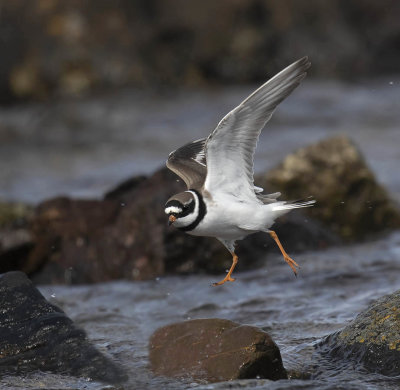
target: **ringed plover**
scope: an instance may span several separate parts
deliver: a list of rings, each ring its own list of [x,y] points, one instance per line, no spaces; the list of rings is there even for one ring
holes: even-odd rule
[[[168,216],[169,224],[191,235],[215,237],[228,249],[233,258],[232,265],[224,279],[213,285],[221,285],[228,281],[234,281],[231,275],[238,261],[235,251],[235,242],[253,233],[260,231],[270,234],[278,246],[285,260],[296,275],[298,264],[286,253],[275,232],[270,229],[276,219],[293,209],[312,206],[315,200],[287,201],[277,201],[281,193],[262,194],[263,189],[255,186],[253,176],[253,159],[257,141],[262,129],[271,117],[275,109],[299,84],[303,80],[310,65],[308,58],[304,57],[287,67],[256,90],[239,105],[226,115],[208,137],[189,143],[170,153],[166,164],[168,168],[181,177],[187,186],[187,190],[171,197],[165,205],[165,212]]]

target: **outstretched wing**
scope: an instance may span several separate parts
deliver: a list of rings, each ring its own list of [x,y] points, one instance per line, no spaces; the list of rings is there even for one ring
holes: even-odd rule
[[[204,149],[206,141],[206,137],[205,138],[189,143],[170,153],[166,164],[168,168],[182,178],[186,184],[188,189],[202,189],[207,173],[207,169],[205,153]]]
[[[207,166],[207,175],[204,188],[214,195],[219,192],[228,193],[241,198],[261,202],[256,194],[257,190],[254,186],[253,171],[253,161],[255,149],[260,132],[272,115],[277,105],[289,95],[299,84],[306,75],[306,71],[310,66],[308,58],[304,57],[286,68],[264,84],[254,92],[237,107],[226,115],[207,139],[205,147]]]

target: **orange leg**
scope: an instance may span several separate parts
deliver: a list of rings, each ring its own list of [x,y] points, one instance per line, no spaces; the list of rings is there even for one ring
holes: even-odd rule
[[[296,267],[300,267],[299,266],[293,259],[291,259],[284,249],[277,235],[274,231],[269,231],[269,233],[271,236],[275,241],[279,248],[280,249],[285,261],[286,261],[296,276],[297,276],[297,271]]]
[[[221,285],[228,281],[232,282],[235,281],[235,278],[232,278],[231,275],[238,261],[238,257],[232,250],[231,255],[233,256],[232,263],[231,267],[228,272],[224,279],[219,282],[215,283],[213,283],[213,286],[216,286]]]

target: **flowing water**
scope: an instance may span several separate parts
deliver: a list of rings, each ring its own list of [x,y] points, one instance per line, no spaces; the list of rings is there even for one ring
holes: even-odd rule
[[[368,373],[361,366],[348,362],[338,363],[318,354],[314,347],[323,337],[342,328],[376,298],[400,288],[400,232],[393,233],[376,241],[299,254],[293,257],[301,266],[299,277],[295,278],[280,256],[269,255],[261,269],[236,274],[237,282],[215,288],[210,285],[221,276],[196,275],[183,277],[164,277],[144,282],[119,281],[88,286],[41,286],[40,290],[50,302],[57,304],[81,327],[85,329],[93,343],[125,368],[130,380],[120,388],[60,375],[37,373],[21,377],[4,377],[0,379],[0,388],[104,389],[109,388],[134,389],[223,389],[234,388],[269,389],[399,389],[400,378],[390,378]],[[111,96],[77,102],[58,102],[47,105],[38,104],[0,109],[1,152],[0,157],[0,198],[36,202],[57,194],[91,197],[98,197],[112,185],[133,174],[148,173],[160,166],[169,152],[184,142],[205,136],[225,113],[250,92],[251,88],[240,87],[216,91],[190,92],[158,97],[127,91]],[[400,112],[399,108],[400,84],[389,80],[350,86],[325,82],[308,81],[280,107],[267,131],[261,137],[256,158],[257,171],[270,168],[295,148],[337,133],[346,133],[356,141],[379,180],[388,188],[395,199],[400,201],[400,177],[398,170],[400,159]],[[272,382],[261,380],[237,381],[233,383],[205,384],[154,376],[148,368],[147,351],[148,340],[153,331],[166,324],[187,319],[214,317],[224,318],[260,327],[270,333],[280,348],[285,368],[292,373],[301,372],[305,378]]]
[[[295,277],[279,255],[266,257],[264,267],[250,272],[236,273],[237,281],[217,288],[210,285],[221,275],[213,276],[163,277],[156,280],[141,282],[120,281],[89,286],[42,286],[40,290],[50,302],[60,306],[80,327],[84,328],[97,347],[123,366],[131,378],[120,389],[181,389],[192,388],[205,389],[238,388],[293,389],[399,389],[400,378],[388,378],[366,372],[359,366],[349,363],[332,362],[315,351],[314,346],[321,338],[342,328],[362,310],[375,299],[400,287],[400,232],[394,232],[389,236],[378,241],[322,251],[299,254],[295,257],[301,266],[299,277]],[[234,384],[221,384],[205,385],[179,380],[155,377],[148,368],[147,347],[149,336],[159,327],[170,323],[189,319],[214,317],[223,318],[260,327],[268,332],[280,347],[284,365],[287,370],[308,374],[309,379],[285,380],[272,383],[268,381],[239,381]],[[24,388],[46,388],[69,389],[73,388],[102,389],[107,387],[98,383],[50,374],[36,374],[24,378]],[[2,388],[18,388],[21,378],[8,377],[0,380]]]

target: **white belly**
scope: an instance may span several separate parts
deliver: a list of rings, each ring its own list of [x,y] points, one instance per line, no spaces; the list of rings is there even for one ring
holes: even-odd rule
[[[242,203],[236,201],[226,202],[217,202],[207,203],[207,212],[204,218],[194,230],[188,233],[192,235],[215,237],[226,240],[239,240],[248,235],[267,228],[272,225],[273,221],[268,225],[265,220],[265,205]]]

